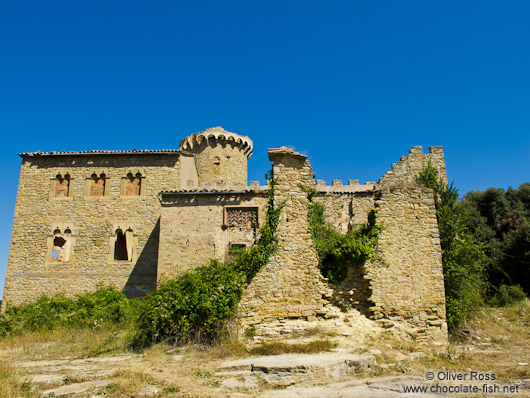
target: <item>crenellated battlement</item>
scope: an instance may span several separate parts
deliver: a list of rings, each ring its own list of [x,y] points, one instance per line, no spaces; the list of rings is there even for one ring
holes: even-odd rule
[[[244,152],[248,159],[251,156],[253,148],[253,141],[248,136],[244,136],[224,130],[221,126],[217,126],[189,135],[180,141],[179,149],[191,151],[197,146],[204,142],[209,145],[214,145],[217,143],[231,143],[237,145]]]
[[[359,179],[349,179],[347,185],[343,185],[343,181],[339,179],[335,179],[332,181],[332,185],[327,185],[326,180],[317,179],[315,189],[320,193],[345,193],[366,192],[370,192],[376,190],[376,183],[372,181],[368,181],[363,184],[359,184]]]

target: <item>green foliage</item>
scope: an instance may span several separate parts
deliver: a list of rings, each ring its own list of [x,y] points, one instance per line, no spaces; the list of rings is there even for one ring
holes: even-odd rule
[[[480,245],[475,241],[467,226],[467,213],[458,198],[458,192],[452,183],[449,187],[437,174],[437,170],[429,163],[421,172],[418,177],[418,181],[428,187],[433,189],[440,236],[445,283],[446,305],[448,325],[452,329],[458,326],[468,315],[482,303],[482,298],[486,287],[484,268],[485,257]]]
[[[0,316],[0,337],[25,331],[50,331],[59,327],[71,328],[96,327],[106,323],[120,324],[126,322],[130,317],[134,304],[130,301],[120,292],[113,287],[99,288],[96,292],[83,294],[72,297],[58,296],[51,298],[43,295],[35,302],[23,305],[10,307]]]
[[[256,327],[252,326],[250,326],[246,328],[244,332],[245,337],[250,338],[255,337],[256,335]]]
[[[235,311],[245,287],[267,262],[277,245],[276,230],[279,220],[282,205],[274,206],[273,199],[274,180],[270,177],[269,202],[267,209],[266,221],[260,231],[258,241],[230,262],[223,263],[213,259],[208,265],[199,267],[163,284],[140,304],[138,314],[134,322],[134,329],[131,340],[132,347],[141,348],[157,342],[168,341],[178,344],[189,342],[211,342],[223,333],[225,324]]]
[[[210,341],[217,336],[222,326],[222,322],[231,316],[239,301],[246,282],[246,275],[234,267],[214,260],[208,265],[196,268],[178,277],[163,284],[140,304],[139,315],[135,321],[135,332],[132,342],[133,347],[141,348],[157,342],[168,341],[178,344],[190,341]]]
[[[522,301],[527,297],[520,285],[506,285],[502,284],[498,289],[494,296],[492,298],[490,303],[495,306],[503,306],[512,305]]]
[[[273,202],[274,179],[270,178],[269,201],[265,223],[259,232],[259,240],[251,247],[245,250],[231,262],[225,263],[213,260],[207,265],[193,269],[173,280],[166,282],[140,302],[127,300],[123,294],[112,287],[100,288],[95,292],[72,297],[58,296],[51,298],[43,296],[33,303],[8,308],[5,313],[0,315],[0,337],[23,331],[49,331],[59,327],[71,328],[96,327],[105,323],[122,324],[131,320],[131,342],[134,347],[141,348],[152,343],[171,340],[176,343],[195,341],[211,341],[223,332],[226,320],[230,318],[235,310],[245,287],[267,262],[269,257],[277,247],[276,229],[279,221],[282,204],[275,206]]]
[[[503,285],[520,284],[527,294],[530,293],[530,183],[524,183],[517,189],[510,188],[506,191],[502,189],[490,188],[481,192],[470,192],[466,194],[463,203],[470,216],[468,222],[469,227],[475,239],[481,242],[487,255],[487,269],[490,285],[490,296]]]
[[[252,279],[267,262],[270,256],[277,248],[277,243],[276,231],[280,218],[281,211],[283,207],[283,203],[275,205],[274,200],[274,191],[275,181],[272,177],[272,174],[267,174],[267,178],[269,182],[268,199],[268,203],[265,223],[261,228],[259,232],[259,240],[248,249],[242,252],[232,263],[226,265],[232,267],[239,272],[243,272],[246,276],[246,282],[249,283]]]
[[[323,276],[329,279],[330,282],[336,284],[344,280],[347,274],[348,267],[352,265],[362,265],[368,259],[376,259],[375,249],[382,227],[375,224],[375,212],[370,213],[368,225],[363,226],[358,229],[350,231],[345,234],[336,231],[334,227],[326,222],[324,207],[319,203],[312,201],[316,191],[307,189],[309,203],[309,224],[311,232],[319,257],[319,267]]]

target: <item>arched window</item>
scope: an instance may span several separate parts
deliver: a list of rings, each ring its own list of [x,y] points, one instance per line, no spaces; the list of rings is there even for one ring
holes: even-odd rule
[[[92,173],[90,181],[89,196],[98,197],[100,197],[105,196],[106,184],[106,177],[105,173],[101,173],[99,176],[95,173]]]
[[[63,177],[60,173],[58,174],[57,174],[55,179],[54,196],[56,198],[65,198],[69,196],[70,190],[70,176],[67,172]]]
[[[140,196],[141,188],[141,182],[142,176],[139,172],[134,175],[132,173],[128,173],[127,176],[125,184],[125,196]]]
[[[133,245],[134,241],[132,229],[128,228],[124,233],[122,229],[118,229],[115,231],[114,256],[114,260],[119,261],[132,261],[133,253]]]
[[[67,227],[62,234],[61,229],[56,228],[53,233],[51,240],[50,250],[49,261],[54,262],[66,262],[70,261],[72,253],[72,249],[73,239],[71,236],[71,230]]]

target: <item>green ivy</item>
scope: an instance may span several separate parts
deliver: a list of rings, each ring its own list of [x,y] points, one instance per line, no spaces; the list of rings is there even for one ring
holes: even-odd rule
[[[164,341],[179,344],[190,342],[211,342],[220,336],[225,330],[226,321],[233,316],[245,288],[252,279],[266,263],[277,246],[276,230],[283,204],[274,206],[274,190],[275,182],[271,175],[268,175],[269,187],[266,220],[259,233],[259,240],[233,260],[225,263],[213,259],[208,265],[199,267],[163,284],[142,302],[135,320],[131,343],[134,348],[142,348],[151,344]]]
[[[319,257],[319,267],[323,276],[329,279],[330,283],[337,284],[343,281],[347,275],[348,267],[353,266],[360,266],[364,264],[367,259],[377,259],[375,250],[382,227],[376,224],[376,215],[374,210],[369,215],[368,220],[368,224],[356,229],[343,234],[339,232],[330,224],[326,222],[324,206],[313,200],[317,190],[304,188],[308,195],[309,203],[309,224],[313,240],[315,244]]]
[[[429,162],[419,174],[417,180],[427,187],[433,189],[441,245],[445,287],[447,320],[450,329],[456,328],[474,310],[482,303],[486,288],[485,265],[485,256],[480,245],[474,240],[468,229],[467,214],[458,198],[458,191],[452,184],[448,186],[443,179],[439,178],[437,171]]]

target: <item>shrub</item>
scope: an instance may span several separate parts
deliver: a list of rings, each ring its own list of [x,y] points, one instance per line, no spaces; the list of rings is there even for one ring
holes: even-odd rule
[[[94,292],[68,297],[61,295],[53,297],[42,296],[34,302],[18,306],[8,307],[4,313],[0,315],[0,337],[10,334],[18,333],[22,331],[49,331],[61,327],[71,328],[94,327],[106,323],[122,323],[129,319],[134,303],[130,301],[119,291],[113,287],[104,287]]]
[[[212,341],[222,329],[222,323],[231,316],[239,301],[246,282],[246,275],[232,266],[228,266],[217,261],[213,260],[209,265],[196,268],[180,276],[163,284],[140,304],[139,315],[135,321],[135,333],[132,340],[132,345],[137,348],[141,348],[157,342],[168,341],[178,344],[190,341]]]
[[[309,224],[313,240],[315,244],[319,257],[319,267],[323,276],[329,279],[330,282],[336,284],[344,280],[347,274],[348,267],[352,265],[357,266],[363,265],[366,259],[376,259],[375,249],[382,227],[375,224],[375,212],[371,212],[369,216],[368,224],[358,229],[350,231],[345,234],[336,231],[334,227],[326,222],[324,207],[319,203],[313,201],[316,190],[306,189],[309,201]]]
[[[458,199],[458,191],[452,184],[448,186],[443,179],[438,178],[437,170],[430,163],[423,168],[417,178],[418,182],[433,190],[441,244],[446,300],[446,310],[449,329],[454,329],[474,310],[482,303],[486,288],[485,265],[485,256],[480,245],[475,240],[468,230],[467,215]]]
[[[512,305],[522,301],[526,298],[526,294],[520,285],[508,285],[502,284],[497,290],[490,303],[495,306],[503,306]]]
[[[266,221],[260,230],[259,239],[254,245],[244,251],[231,262],[223,263],[214,259],[207,265],[193,269],[163,284],[140,304],[138,313],[134,323],[134,329],[131,339],[131,344],[135,349],[143,348],[153,343],[165,341],[180,344],[188,342],[211,342],[224,333],[226,321],[234,314],[245,287],[267,262],[277,245],[276,230],[279,220],[282,205],[275,206],[273,201],[274,193],[274,180],[269,177],[269,201],[267,209]]]

